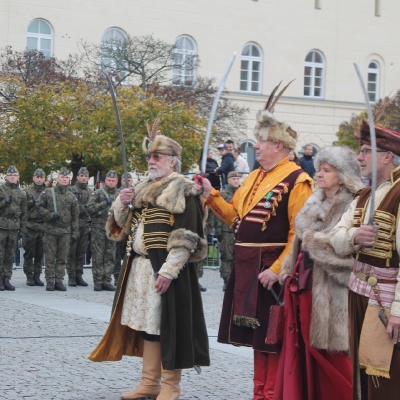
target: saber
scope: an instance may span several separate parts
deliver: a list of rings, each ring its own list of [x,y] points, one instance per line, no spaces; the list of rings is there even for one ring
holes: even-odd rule
[[[365,100],[367,111],[370,133],[372,152],[372,168],[371,187],[370,206],[369,225],[374,225],[373,221],[374,219],[374,213],[375,195],[377,184],[377,153],[376,136],[373,116],[371,107],[367,91],[358,65],[354,62],[354,66],[356,70],[362,89]]]
[[[226,80],[234,61],[236,57],[236,52],[233,52],[224,73],[219,87],[215,98],[213,104],[208,122],[208,125],[202,154],[201,169],[201,173],[205,174],[206,163],[207,159],[207,155],[211,132],[215,116],[216,111],[221,94],[225,84]]]
[[[103,70],[103,74],[105,75],[112,98],[118,126],[118,131],[121,145],[121,149],[123,166],[123,172],[125,179],[125,188],[128,188],[127,170],[126,155],[124,140],[122,130],[121,122],[115,94],[111,80],[108,74]]]

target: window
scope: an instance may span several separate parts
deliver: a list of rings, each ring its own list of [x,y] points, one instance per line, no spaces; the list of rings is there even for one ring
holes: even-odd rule
[[[254,44],[247,44],[244,48],[241,54],[240,88],[241,91],[261,93],[261,75],[262,57],[260,48]]]
[[[101,42],[101,63],[103,68],[108,69],[114,69],[120,71],[121,68],[119,68],[116,61],[119,57],[117,53],[118,46],[125,41],[126,41],[127,37],[125,33],[121,30],[116,28],[110,28],[103,34]]]
[[[311,51],[306,57],[305,61],[304,72],[304,96],[308,97],[321,98],[323,97],[324,61],[323,57],[321,53],[317,51]]]
[[[196,71],[197,51],[195,43],[193,39],[187,36],[180,36],[175,43],[175,48],[173,56],[173,61],[174,65],[173,72],[173,85],[179,85],[192,86],[196,78]]]
[[[27,31],[26,40],[26,48],[29,50],[36,50],[42,52],[45,57],[52,57],[52,47],[53,35],[51,27],[47,22],[41,19],[36,19],[32,20],[28,27]]]
[[[379,66],[377,62],[373,61],[369,63],[368,68],[368,77],[367,88],[369,99],[372,102],[377,102],[379,98]]]

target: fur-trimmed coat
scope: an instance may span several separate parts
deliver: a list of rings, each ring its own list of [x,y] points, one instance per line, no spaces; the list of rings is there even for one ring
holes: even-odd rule
[[[167,291],[161,295],[161,315],[160,338],[163,369],[178,369],[191,368],[196,365],[209,366],[209,356],[208,339],[195,263],[206,258],[207,243],[204,237],[203,224],[203,214],[199,197],[194,187],[194,183],[178,173],[174,173],[158,181],[144,181],[135,186],[135,196],[132,202],[133,210],[118,205],[122,205],[117,198],[110,211],[106,226],[107,236],[113,240],[123,240],[127,234],[131,234],[131,227],[141,219],[143,223],[143,245],[155,273],[168,272],[173,278]],[[110,324],[103,338],[89,357],[93,361],[119,361],[123,355],[142,357],[143,340],[138,332],[121,324],[121,316],[125,289],[133,258],[137,256],[133,251],[125,256],[115,297]],[[182,262],[182,254],[186,256]]]
[[[323,190],[318,189],[312,194],[296,217],[295,222],[296,235],[291,253],[284,261],[280,276],[292,273],[298,257],[299,241],[302,240],[302,250],[308,251],[314,262],[313,271],[312,294],[312,313],[310,331],[310,342],[314,348],[327,350],[331,352],[349,351],[348,324],[348,283],[353,264],[352,256],[345,257],[339,256],[334,250],[330,243],[330,231],[337,223],[348,207],[354,196],[343,185],[338,193],[332,198],[327,198]]]

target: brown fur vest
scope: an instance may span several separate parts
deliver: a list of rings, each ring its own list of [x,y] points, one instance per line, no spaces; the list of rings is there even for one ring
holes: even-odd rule
[[[323,349],[333,352],[349,350],[348,326],[348,283],[353,264],[352,256],[342,257],[335,253],[330,243],[330,231],[340,219],[352,200],[354,195],[342,186],[338,193],[332,198],[327,198],[322,190],[316,190],[307,201],[296,217],[295,224],[296,234],[291,253],[285,260],[280,276],[292,273],[298,256],[299,240],[302,240],[302,248],[309,253],[314,262],[312,292],[312,314],[310,330],[310,341],[312,346],[318,349]]]

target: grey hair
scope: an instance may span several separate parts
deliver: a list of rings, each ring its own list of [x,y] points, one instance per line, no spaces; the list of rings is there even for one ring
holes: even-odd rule
[[[393,156],[392,161],[395,166],[396,167],[400,165],[400,156],[393,153]]]
[[[175,161],[174,168],[175,172],[180,173],[181,173],[182,165],[180,158],[176,156],[170,156],[169,154],[168,158],[172,161]]]

